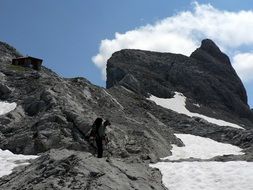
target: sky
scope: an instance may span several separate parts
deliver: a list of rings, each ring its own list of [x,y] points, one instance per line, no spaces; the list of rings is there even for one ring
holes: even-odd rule
[[[64,77],[73,77],[80,76],[86,78],[96,85],[105,86],[105,76],[106,61],[114,51],[127,48],[141,49],[177,53],[188,55],[198,47],[202,39],[211,38],[229,57],[238,74],[246,87],[250,106],[253,107],[253,54],[253,0],[201,0],[197,1],[187,0],[182,1],[174,0],[130,0],[126,1],[114,0],[77,0],[73,1],[65,0],[45,0],[41,1],[27,0],[0,0],[0,40],[8,43],[16,48],[24,55],[30,55],[44,59],[43,64]]]

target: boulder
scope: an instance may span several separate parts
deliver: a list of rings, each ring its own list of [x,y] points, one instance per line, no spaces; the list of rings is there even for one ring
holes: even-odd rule
[[[0,84],[0,99],[7,99],[9,95],[10,95],[12,91],[8,86],[1,83]]]

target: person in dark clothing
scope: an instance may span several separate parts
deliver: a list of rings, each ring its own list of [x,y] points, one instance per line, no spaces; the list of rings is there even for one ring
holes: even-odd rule
[[[111,125],[111,123],[107,119],[102,125],[102,121],[104,121],[100,118],[97,118],[94,123],[92,127],[91,137],[92,136],[94,136],[96,142],[97,148],[97,156],[98,158],[102,158],[103,156],[103,142],[104,142],[108,141],[106,136],[105,129],[106,131],[106,126]]]
[[[102,158],[103,156],[103,139],[101,137],[97,137],[96,139],[97,151],[97,158]]]
[[[91,131],[90,136],[95,138],[99,127],[102,125],[103,119],[101,118],[96,118],[96,119],[93,124],[92,127]]]
[[[104,124],[100,126],[97,131],[96,141],[98,154],[97,156],[98,158],[102,158],[103,156],[103,152],[104,146],[108,141],[108,139],[105,132],[106,131],[106,127],[112,124],[109,122],[111,121],[107,120],[103,123]]]
[[[92,131],[88,132],[88,136],[87,136],[89,143],[90,141],[91,146],[95,147],[93,148],[97,148],[96,144],[97,146],[96,140],[98,128],[102,125],[103,119],[101,118],[96,118],[96,119],[92,125],[91,130]]]

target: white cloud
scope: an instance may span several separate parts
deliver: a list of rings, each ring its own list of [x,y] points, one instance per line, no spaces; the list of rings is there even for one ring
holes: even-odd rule
[[[233,66],[242,80],[245,82],[249,82],[249,81],[253,80],[253,53],[239,53],[233,57]]]
[[[193,51],[199,46],[200,42],[203,38],[208,38],[212,39],[220,46],[222,50],[232,55],[243,45],[253,45],[253,11],[246,11],[232,12],[219,10],[208,4],[199,4],[195,2],[193,10],[180,12],[174,16],[168,17],[152,25],[148,25],[140,27],[122,34],[118,33],[115,34],[115,38],[111,40],[107,39],[101,41],[99,53],[91,59],[101,69],[104,80],[106,75],[106,60],[116,51],[123,49],[139,49],[165,52],[180,53],[188,56]],[[240,71],[243,64],[236,63],[236,70]],[[244,77],[245,73],[241,71],[240,75],[244,79],[249,77]],[[236,56],[233,60],[240,61]]]

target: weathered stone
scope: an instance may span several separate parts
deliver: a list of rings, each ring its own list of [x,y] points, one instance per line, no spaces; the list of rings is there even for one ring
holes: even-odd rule
[[[0,72],[0,81],[2,82],[6,80],[6,75],[4,73]]]
[[[161,175],[159,171],[149,167],[145,164],[136,164],[126,163],[118,159],[110,158],[109,162],[104,159],[100,159],[94,158],[91,154],[72,151],[63,149],[61,150],[52,150],[47,153],[42,155],[37,159],[27,166],[22,167],[21,170],[14,171],[11,175],[0,178],[0,188],[5,189],[18,189],[23,190],[29,188],[29,187],[35,190],[48,189],[58,189],[60,188],[68,190],[75,189],[91,189],[106,190],[112,189],[133,190],[137,189],[154,190],[152,189],[161,190],[167,189],[160,182]],[[23,173],[23,175],[19,174]]]
[[[5,99],[9,96],[7,95],[10,95],[12,91],[11,90],[8,86],[1,83],[0,84],[0,99]]]
[[[38,100],[33,100],[29,103],[27,103],[26,107],[25,105],[25,109],[26,113],[30,116],[33,116],[39,113],[39,112],[44,110],[45,112],[46,108],[46,103],[44,101]]]
[[[141,151],[141,147],[134,146],[128,145],[127,144],[126,149],[129,153],[136,154],[140,153]]]

